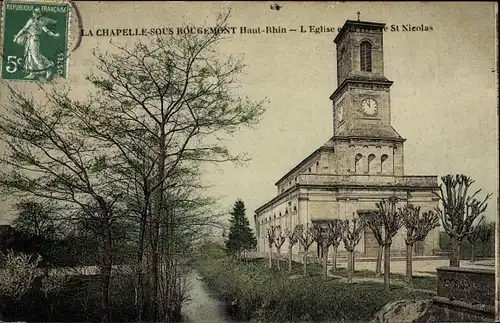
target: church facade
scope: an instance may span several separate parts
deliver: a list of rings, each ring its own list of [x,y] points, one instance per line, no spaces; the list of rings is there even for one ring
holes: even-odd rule
[[[344,26],[335,39],[337,54],[337,88],[330,97],[333,107],[333,137],[297,165],[276,182],[277,195],[254,212],[259,252],[267,252],[267,229],[271,226],[279,225],[284,229],[292,230],[297,225],[332,219],[350,219],[354,215],[376,209],[376,202],[394,195],[400,198],[401,206],[410,203],[421,207],[421,212],[432,210],[438,206],[438,200],[432,192],[439,189],[437,176],[413,176],[404,174],[404,140],[391,125],[390,89],[393,83],[384,76],[383,31],[385,24],[379,23],[347,20]],[[439,233],[437,228],[427,235],[426,240],[416,245],[413,252],[417,255],[432,255],[439,247]],[[356,251],[363,256],[376,256],[378,244],[370,230],[366,228]],[[397,254],[405,254],[404,238],[406,233],[403,227],[393,240],[392,251]],[[294,254],[302,251],[298,243],[293,249]],[[286,251],[288,247],[286,241],[281,250]],[[310,250],[316,250],[317,246],[312,245]],[[341,243],[339,251],[344,250]]]

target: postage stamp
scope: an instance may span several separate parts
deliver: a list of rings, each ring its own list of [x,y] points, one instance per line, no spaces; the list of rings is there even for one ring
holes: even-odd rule
[[[56,77],[66,78],[67,74],[68,41],[69,27],[71,9],[69,3],[53,3],[45,1],[32,2],[24,1],[4,1],[3,8],[3,23],[2,74],[2,78],[8,80],[30,80],[44,82],[49,82]]]

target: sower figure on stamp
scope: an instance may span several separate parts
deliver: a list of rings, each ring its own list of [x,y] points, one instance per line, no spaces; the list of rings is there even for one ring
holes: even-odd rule
[[[30,73],[24,78],[29,79],[33,79],[36,73],[45,73],[47,80],[51,75],[51,69],[55,64],[40,53],[40,34],[43,32],[52,37],[59,37],[59,33],[53,33],[45,26],[51,23],[55,23],[56,21],[43,16],[42,15],[39,8],[35,8],[33,11],[32,18],[30,18],[24,27],[18,32],[14,38],[14,42],[20,45],[24,45],[24,70]]]

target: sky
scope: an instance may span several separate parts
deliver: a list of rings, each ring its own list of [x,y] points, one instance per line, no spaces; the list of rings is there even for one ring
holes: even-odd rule
[[[92,49],[109,49],[109,39],[127,46],[149,36],[128,36],[110,37],[96,36],[98,29],[147,28],[177,28],[192,24],[200,26],[214,21],[216,13],[231,7],[230,25],[238,30],[220,47],[222,54],[242,54],[247,67],[241,77],[241,92],[254,100],[265,100],[266,111],[257,127],[239,132],[227,140],[227,145],[233,153],[247,153],[252,159],[243,165],[207,165],[203,180],[212,186],[211,195],[220,196],[220,209],[228,213],[237,197],[244,201],[251,222],[255,209],[276,196],[275,182],[332,136],[332,106],[329,96],[336,88],[336,53],[333,41],[338,32],[304,33],[288,30],[322,26],[339,28],[348,20],[356,20],[358,10],[361,20],[386,23],[389,29],[384,35],[384,54],[385,76],[394,82],[391,88],[391,117],[393,126],[405,139],[405,175],[437,175],[464,173],[476,180],[472,188],[481,189],[480,197],[493,192],[486,215],[491,221],[497,216],[498,180],[498,127],[497,41],[495,20],[497,12],[496,3],[484,2],[279,2],[280,10],[271,10],[272,2],[118,2],[75,1],[83,28],[89,36],[83,36],[80,46],[70,55],[67,83],[78,89],[80,95],[84,98],[89,86],[84,77],[92,68]],[[240,27],[264,29],[268,26],[286,28],[286,33],[240,34]],[[75,14],[71,20],[72,40],[76,40],[78,19]],[[420,27],[431,31],[402,31],[402,25]],[[8,221],[11,213],[5,206],[0,221]],[[391,25],[398,26],[399,31],[390,31]],[[34,85],[21,84],[28,90]]]

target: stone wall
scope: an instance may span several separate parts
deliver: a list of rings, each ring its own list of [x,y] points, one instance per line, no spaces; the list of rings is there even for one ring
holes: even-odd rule
[[[434,298],[433,314],[438,321],[484,322],[493,321],[495,313],[494,309],[495,297],[495,270],[471,268],[445,267],[441,267],[437,269],[437,297]]]

